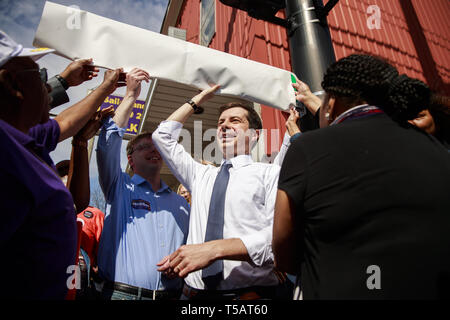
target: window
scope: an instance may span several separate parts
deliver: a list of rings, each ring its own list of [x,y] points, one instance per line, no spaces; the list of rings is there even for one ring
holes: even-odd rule
[[[207,46],[210,44],[211,40],[215,33],[215,0],[201,0],[200,17],[200,45]]]

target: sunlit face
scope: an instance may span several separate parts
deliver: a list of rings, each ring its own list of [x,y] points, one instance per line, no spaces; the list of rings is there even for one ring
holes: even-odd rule
[[[217,138],[218,144],[223,154],[225,159],[231,158],[238,155],[249,154],[252,144],[258,139],[255,130],[249,129],[249,123],[247,118],[248,112],[244,108],[238,107],[234,107],[224,111],[219,117],[217,131]]]
[[[163,163],[162,158],[160,154],[154,145],[151,138],[144,138],[139,141],[134,147],[132,153],[128,157],[129,163],[135,173],[146,172],[150,169],[151,170],[160,170]]]
[[[407,121],[409,122],[417,127],[422,130],[432,135],[434,135],[436,132],[435,122],[428,109],[426,109],[421,111],[415,119]]]
[[[180,185],[178,192],[178,194],[185,198],[188,203],[190,202],[190,194],[188,190],[182,185]]]

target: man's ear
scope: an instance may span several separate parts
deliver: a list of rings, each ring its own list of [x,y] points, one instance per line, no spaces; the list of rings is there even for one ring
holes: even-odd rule
[[[262,129],[256,129],[255,132],[256,137],[256,141],[257,143],[260,137],[261,131],[261,130]]]
[[[133,160],[131,154],[130,154],[128,155],[127,156],[128,162],[131,169],[132,171],[134,166]]]
[[[250,149],[253,149],[257,144],[261,133],[261,129],[250,129],[251,131],[250,139],[249,143]]]
[[[5,69],[0,69],[0,86],[3,87],[4,92],[9,95],[12,99],[21,101],[25,99],[22,93],[19,89],[19,87],[17,83],[11,75],[9,71]]]

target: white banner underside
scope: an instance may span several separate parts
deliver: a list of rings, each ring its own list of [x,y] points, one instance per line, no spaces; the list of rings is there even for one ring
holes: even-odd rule
[[[46,47],[56,49],[56,53],[72,60],[83,58],[93,58],[95,64],[112,69],[123,67],[125,72],[137,67],[147,70],[153,78],[159,78],[185,84],[202,90],[208,88],[210,84],[220,84],[221,88],[217,94],[237,97],[247,100],[283,110],[288,110],[290,106],[295,106],[295,94],[291,84],[291,72],[181,40],[119,22],[84,11],[50,2],[46,2],[40,23],[36,32],[33,45],[39,47]]]

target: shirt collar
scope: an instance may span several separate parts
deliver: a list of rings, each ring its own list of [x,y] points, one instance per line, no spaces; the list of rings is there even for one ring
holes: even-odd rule
[[[252,157],[249,155],[239,155],[230,159],[223,159],[221,165],[221,166],[226,162],[231,162],[232,165],[234,169],[238,169],[241,167],[243,167],[249,165],[253,163]]]
[[[147,182],[147,180],[137,174],[134,174],[131,179],[131,180],[134,184],[139,185],[143,183]],[[155,192],[153,189],[154,194],[155,193],[160,193],[166,191],[170,192],[172,191],[168,185],[162,180],[161,181],[161,185],[160,189]],[[149,183],[150,187],[151,189],[151,185]]]

